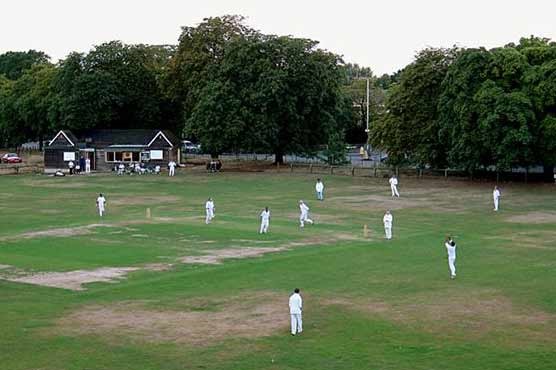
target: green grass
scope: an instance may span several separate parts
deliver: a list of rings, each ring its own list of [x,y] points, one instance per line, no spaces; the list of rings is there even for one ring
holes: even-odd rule
[[[154,263],[174,263],[170,271],[137,270],[116,284],[92,283],[77,291],[0,280],[0,369],[19,370],[150,369],[358,369],[443,369],[503,369],[552,370],[556,368],[556,215],[550,223],[512,223],[510,217],[538,212],[556,213],[554,186],[504,185],[501,212],[495,215],[491,206],[491,184],[401,179],[401,199],[390,200],[387,180],[325,176],[326,201],[316,202],[313,191],[316,176],[297,174],[226,174],[211,175],[180,173],[176,178],[103,176],[54,178],[42,176],[2,176],[0,184],[0,264],[14,266],[0,272],[5,278],[16,269],[21,273],[58,272],[113,267],[139,267]],[[165,338],[165,332],[154,330],[152,336],[128,328],[124,330],[90,331],[86,324],[74,331],[61,329],[64,318],[87,307],[138,307],[155,312],[226,312],[236,297],[247,297],[254,305],[263,304],[267,296],[283,297],[283,315],[277,315],[278,326],[267,336],[233,336],[204,340],[202,345]],[[221,265],[194,265],[178,263],[180,257],[206,254],[211,249],[286,246],[294,242],[308,244],[256,258],[227,260]],[[304,335],[295,338],[288,335],[287,298],[293,287],[300,287],[305,300]],[[24,233],[60,228],[75,228],[98,223],[111,226],[91,228],[91,233],[69,237],[23,237]],[[450,281],[443,241],[448,232],[458,236],[458,280]],[[307,199],[318,224],[300,231],[297,222],[297,200]],[[394,241],[384,241],[381,219],[387,206],[394,209]],[[272,211],[271,234],[258,236],[258,214],[265,205]],[[212,225],[204,225],[204,201],[211,195],[216,201],[216,217]],[[93,202],[100,191],[107,195],[107,216],[99,219]],[[372,230],[369,240],[362,239],[364,223]],[[148,206],[154,219],[144,217]]]

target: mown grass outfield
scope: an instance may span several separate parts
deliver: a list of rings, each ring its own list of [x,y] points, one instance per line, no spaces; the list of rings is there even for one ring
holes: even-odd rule
[[[106,175],[58,178],[39,176],[0,176],[0,276],[0,292],[0,369],[12,370],[155,369],[356,369],[456,369],[556,369],[556,188],[548,185],[505,185],[500,214],[492,211],[491,184],[400,179],[401,199],[390,199],[387,180],[325,176],[326,200],[322,204],[313,199],[316,175],[256,173],[180,174],[176,177],[118,177]],[[304,333],[296,338],[289,335],[288,295],[298,286],[304,298]],[[446,233],[454,234],[458,243],[458,280],[450,281],[443,239]],[[299,230],[297,200],[307,199],[317,225]],[[272,211],[271,234],[258,236],[258,213],[267,204]],[[394,211],[394,241],[383,240],[382,216],[387,207]],[[204,202],[209,195],[216,200],[216,217],[212,225],[204,225]],[[107,215],[101,222],[93,205],[99,192],[107,194]],[[107,280],[112,277],[116,280],[79,285],[81,281]],[[372,230],[367,240],[363,236],[364,223]],[[151,209],[151,219],[146,219],[146,207]]]

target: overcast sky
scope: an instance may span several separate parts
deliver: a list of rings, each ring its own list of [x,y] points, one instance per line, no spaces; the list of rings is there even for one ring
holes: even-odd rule
[[[102,0],[90,1],[68,0],[2,0],[0,23],[0,52],[34,49],[45,51],[55,60],[63,58],[71,51],[87,52],[93,45],[112,40],[121,40],[128,43],[165,44],[177,43],[181,25],[197,25],[203,18],[228,14],[240,14],[246,16],[249,25],[265,33],[309,38],[321,41],[321,47],[344,56],[345,61],[371,67],[376,74],[391,73],[411,62],[416,51],[428,46],[449,47],[455,44],[465,47],[485,46],[489,47],[500,46],[532,34],[556,40],[556,0],[468,0],[464,1],[434,0],[343,0],[337,1],[319,0],[161,0],[155,1],[133,0]]]

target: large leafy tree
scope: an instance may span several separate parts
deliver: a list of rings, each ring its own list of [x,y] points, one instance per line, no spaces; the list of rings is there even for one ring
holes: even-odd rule
[[[446,162],[446,148],[441,142],[438,134],[439,130],[439,124],[438,99],[442,91],[442,84],[450,67],[458,53],[458,49],[426,49],[418,53],[414,62],[406,67],[399,75],[397,83],[390,86],[385,107],[385,112],[378,121],[372,125],[370,138],[373,146],[384,149],[389,153],[390,160],[394,165],[406,162],[422,165],[429,164],[435,166],[443,166]]]
[[[268,147],[275,155],[277,163],[283,161],[283,155],[287,153],[300,153],[311,154],[315,152],[318,146],[327,142],[331,133],[341,131],[350,122],[346,120],[346,115],[351,109],[341,90],[342,74],[339,57],[331,53],[318,49],[316,41],[287,37],[268,37],[264,42],[269,50],[266,57],[272,65],[261,76],[264,82],[272,87],[266,103],[265,112],[265,123]]]
[[[247,37],[256,32],[245,25],[243,16],[229,15],[224,17],[207,18],[201,23],[195,27],[183,27],[178,46],[170,63],[166,77],[166,89],[171,97],[182,106],[184,119],[188,119],[193,113],[193,108],[200,100],[203,89],[213,80],[223,60],[226,47],[231,41]]]
[[[87,54],[71,53],[60,65],[60,72],[56,81],[57,103],[60,126],[71,129],[92,128],[174,128],[178,121],[170,116],[177,113],[163,93],[161,76],[166,72],[172,52],[169,48],[138,45],[125,45],[119,42],[110,42],[96,47]]]
[[[285,153],[315,153],[318,145],[326,143],[328,135],[343,123],[342,114],[346,108],[346,101],[341,93],[340,86],[342,77],[337,56],[317,49],[317,43],[310,40],[262,35],[244,26],[240,17],[208,18],[196,28],[184,28],[177,53],[170,72],[170,90],[183,105],[185,121],[185,133],[201,140],[202,145],[215,156],[226,150],[263,150],[275,153],[277,163],[282,161]]]
[[[524,77],[525,92],[532,102],[536,120],[536,125],[533,129],[534,135],[532,150],[535,158],[535,162],[544,166],[545,177],[547,181],[552,181],[556,159],[556,44],[548,39],[533,37],[522,39],[516,47],[526,58],[530,66]]]
[[[470,170],[492,166],[502,170],[517,166],[528,166],[534,164],[543,164],[551,170],[555,158],[551,153],[556,144],[552,138],[556,137],[551,118],[552,103],[550,91],[555,89],[550,66],[554,63],[554,53],[547,42],[532,38],[523,40],[519,46],[511,44],[504,47],[490,50],[480,49],[465,50],[452,67],[444,83],[444,90],[440,101],[441,117],[441,135],[449,147],[449,158],[452,165],[466,168]]]
[[[54,123],[51,113],[54,97],[52,85],[57,72],[53,65],[45,64],[34,66],[27,70],[15,81],[4,80],[0,85],[0,128],[3,138],[3,144],[13,146],[27,140],[38,140],[41,146],[44,139],[49,132]]]

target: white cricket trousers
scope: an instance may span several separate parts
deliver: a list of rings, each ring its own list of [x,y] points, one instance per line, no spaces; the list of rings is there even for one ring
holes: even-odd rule
[[[450,256],[449,255],[448,260],[449,267],[451,274],[452,277],[456,276],[456,268],[455,266],[456,256]]]
[[[269,221],[267,220],[265,221],[261,221],[260,229],[260,233],[266,233],[268,231],[269,225]]]
[[[89,163],[87,166],[86,164],[85,171],[86,173],[90,173],[91,171],[91,167]]]
[[[499,199],[497,198],[492,199],[494,200],[494,210],[497,211],[498,211],[499,207]]]
[[[302,314],[290,314],[291,318],[291,333],[294,335],[302,332]]]
[[[396,196],[398,197],[400,196],[397,189],[397,186],[393,184],[391,184],[391,187],[392,197]]]
[[[386,239],[391,239],[392,237],[392,226],[385,226],[385,229]]]
[[[102,217],[105,210],[104,207],[98,207],[98,209],[100,217]]]
[[[206,224],[209,224],[210,222],[214,217],[214,211],[209,209],[206,209]]]
[[[170,167],[169,172],[169,176],[174,176],[175,174],[175,169],[174,167]]]
[[[308,218],[308,213],[306,212],[302,212],[300,216],[300,227],[304,227],[305,222],[308,222],[309,224],[313,224],[313,220],[312,220]]]

